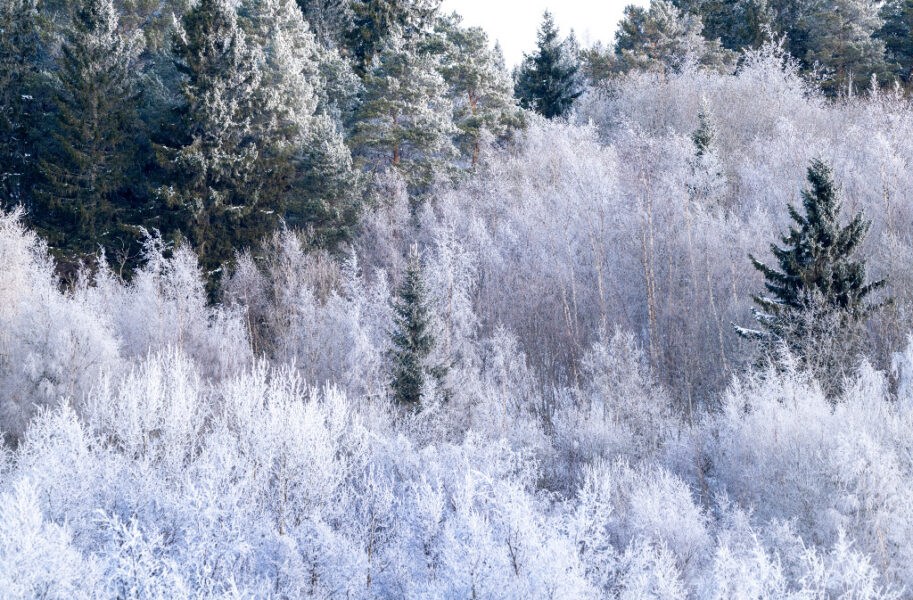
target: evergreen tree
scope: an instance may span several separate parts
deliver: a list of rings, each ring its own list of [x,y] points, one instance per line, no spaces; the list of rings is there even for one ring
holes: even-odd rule
[[[327,47],[336,48],[343,44],[345,35],[352,28],[354,15],[351,0],[296,0],[305,20],[309,23],[314,34],[320,43]]]
[[[0,4],[0,207],[9,208],[18,204],[29,205],[31,197],[29,191],[35,155],[32,133],[39,110],[38,101],[41,66],[40,17],[34,0],[7,0]]]
[[[581,55],[582,70],[589,85],[595,86],[612,78],[616,71],[615,61],[615,57],[613,48],[605,45],[600,41],[590,47],[582,50]]]
[[[437,58],[428,52],[420,52],[398,35],[388,41],[382,53],[376,57],[365,77],[365,98],[355,117],[356,123],[351,141],[363,164],[373,170],[381,170],[389,166],[399,170],[414,189],[420,189],[429,183],[434,172],[434,166],[440,165],[443,159],[452,157],[455,152],[451,140],[454,129],[452,118],[452,107],[444,80],[440,74]]]
[[[565,116],[573,103],[583,92],[583,79],[578,56],[573,44],[559,38],[559,31],[551,14],[546,11],[538,33],[538,47],[535,54],[525,56],[517,77],[515,92],[522,107],[538,112],[548,118]]]
[[[459,130],[458,142],[465,155],[470,156],[473,166],[477,162],[482,132],[487,131],[497,137],[504,137],[510,129],[520,124],[520,112],[513,94],[510,78],[505,68],[499,49],[490,50],[487,36],[481,28],[466,28],[460,25],[460,17],[455,14],[437,21],[436,31],[443,41],[441,71],[449,87],[454,104],[454,121]]]
[[[411,249],[404,278],[398,289],[393,304],[393,329],[391,335],[392,348],[390,354],[392,365],[392,380],[391,384],[394,400],[401,405],[417,408],[421,405],[423,389],[430,377],[440,379],[443,375],[440,369],[433,368],[428,364],[435,342],[431,327],[431,320],[420,256],[417,249],[414,245]]]
[[[242,5],[243,22],[249,33],[249,42],[262,48],[263,60],[261,67],[262,79],[256,94],[257,111],[251,118],[251,128],[260,148],[256,172],[266,175],[260,193],[265,204],[276,206],[289,226],[312,230],[311,240],[327,246],[346,236],[354,221],[357,184],[350,154],[329,112],[323,66],[328,56],[336,52],[320,46],[293,0],[246,0]]]
[[[825,68],[821,85],[824,92],[834,95],[846,90],[848,85],[865,90],[873,75],[885,81],[889,69],[884,59],[885,46],[883,41],[875,37],[882,25],[878,5],[867,0],[817,0],[801,24],[807,41],[808,51],[803,55],[796,55],[809,67],[819,64]]]
[[[181,135],[165,153],[169,163],[173,183],[159,189],[159,197],[174,214],[172,225],[191,241],[200,256],[202,265],[210,272],[216,271],[223,262],[231,258],[235,249],[249,245],[260,238],[278,219],[279,206],[260,197],[265,176],[256,169],[260,155],[254,120],[261,110],[258,106],[262,57],[239,26],[236,12],[230,0],[201,0],[182,18],[182,29],[175,37],[174,52],[179,70],[184,76],[182,91],[184,105],[180,107]]]
[[[76,7],[72,26],[65,32],[57,71],[54,75],[56,116],[51,138],[39,152],[40,183],[36,195],[36,205],[30,216],[32,223],[46,238],[59,257],[95,253],[99,244],[112,244],[123,236],[134,238],[135,234],[120,228],[131,221],[130,210],[117,196],[125,181],[125,174],[134,155],[135,142],[132,136],[136,115],[136,98],[131,71],[135,64],[136,50],[118,31],[118,17],[112,0],[84,0]]]
[[[705,67],[726,71],[731,69],[734,63],[734,55],[723,48],[718,40],[707,41],[701,34],[703,27],[699,16],[683,13],[672,4],[663,0],[653,0],[648,10],[637,6],[628,6],[616,32],[615,52],[617,70],[624,72],[639,70],[666,72],[676,71],[686,62],[693,62]]]
[[[716,148],[716,132],[708,108],[704,102],[698,114],[699,127],[691,134],[695,152],[690,164],[691,170],[688,186],[691,198],[699,202],[721,199],[725,181],[723,170]]]
[[[357,71],[362,74],[370,71],[375,58],[384,51],[391,39],[399,37],[412,43],[430,30],[440,5],[440,0],[352,0],[353,21],[347,37],[347,48]]]
[[[781,239],[783,246],[771,244],[771,251],[777,261],[779,269],[769,267],[750,255],[752,265],[764,275],[766,292],[752,297],[759,308],[753,312],[761,330],[736,329],[742,336],[761,340],[769,351],[778,344],[783,343],[813,371],[831,381],[843,362],[855,355],[859,338],[858,329],[877,306],[868,301],[869,295],[886,284],[884,280],[866,283],[866,261],[853,258],[871,226],[859,213],[845,226],[840,225],[841,202],[829,167],[817,159],[808,170],[807,176],[810,188],[803,192],[804,216],[791,206],[788,211],[794,224]]]
[[[703,105],[698,115],[699,126],[692,135],[692,140],[695,146],[695,152],[698,157],[704,156],[710,152],[716,137],[716,133],[709,116],[706,107]]]
[[[881,10],[883,24],[876,36],[883,40],[886,51],[886,58],[894,73],[905,83],[909,83],[913,73],[913,0],[894,0],[884,4]]]
[[[719,40],[724,48],[735,51],[739,51],[748,48],[758,48],[769,40],[774,24],[774,13],[767,0],[674,0],[675,6],[685,13],[699,16],[703,24],[702,36],[708,40]]]

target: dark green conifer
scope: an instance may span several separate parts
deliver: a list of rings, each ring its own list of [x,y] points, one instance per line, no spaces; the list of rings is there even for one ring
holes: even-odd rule
[[[440,4],[440,0],[352,0],[352,25],[347,36],[347,48],[356,70],[361,74],[368,70],[374,58],[382,52],[392,37],[397,36],[411,42],[422,33],[430,29]]]
[[[100,245],[114,244],[122,235],[135,236],[122,230],[129,209],[118,200],[117,193],[124,185],[126,172],[134,155],[135,140],[131,137],[136,116],[136,95],[131,74],[135,53],[130,43],[119,33],[117,12],[111,0],[84,0],[76,9],[72,26],[65,32],[57,71],[54,76],[56,114],[50,137],[41,150],[39,160],[40,182],[30,220],[47,239],[60,258],[77,258],[81,255],[94,253]]]
[[[34,125],[39,112],[38,92],[41,67],[39,54],[41,47],[40,38],[41,24],[35,0],[6,0],[0,4],[0,207],[7,208],[21,204],[29,207],[31,196],[29,192],[30,175],[34,168]]]
[[[212,273],[233,256],[234,249],[248,246],[260,239],[278,220],[278,207],[263,200],[261,192],[265,173],[256,173],[260,152],[253,120],[259,113],[256,103],[261,77],[260,56],[240,28],[235,8],[230,0],[202,0],[182,18],[182,32],[175,37],[174,51],[177,68],[183,75],[182,94],[184,103],[177,112],[182,124],[179,139],[170,141],[162,153],[171,175],[169,185],[160,188],[158,196],[163,208],[168,208],[173,225],[194,245],[205,269]]]
[[[394,329],[391,333],[392,387],[394,401],[402,405],[418,408],[422,400],[422,392],[429,377],[442,377],[440,370],[430,367],[428,363],[435,341],[431,328],[430,314],[420,256],[417,249],[413,247],[410,252],[405,276],[397,291],[393,306]]]
[[[522,107],[538,112],[548,118],[565,116],[574,102],[583,93],[583,79],[576,44],[570,39],[562,41],[559,37],[559,31],[551,14],[546,11],[538,35],[538,46],[535,54],[526,55],[517,77],[515,92]]]
[[[692,135],[692,140],[695,146],[696,157],[702,157],[710,150],[715,138],[715,132],[707,111],[702,107],[698,114],[699,126]]]
[[[903,82],[908,83],[913,75],[913,0],[893,0],[884,4],[881,10],[881,16],[884,21],[876,36],[884,41],[887,61],[894,72]]]
[[[781,239],[782,247],[772,243],[771,250],[780,268],[771,268],[750,255],[753,266],[764,275],[766,293],[752,296],[758,308],[753,312],[761,330],[737,329],[740,335],[761,340],[766,349],[772,350],[782,343],[809,369],[822,377],[822,383],[833,382],[835,373],[848,366],[842,362],[853,358],[858,351],[859,328],[878,305],[869,301],[870,294],[885,285],[885,281],[866,282],[866,260],[854,258],[871,225],[859,212],[845,227],[840,224],[841,201],[830,168],[820,160],[814,160],[808,170],[807,177],[810,188],[803,192],[803,215],[790,205],[789,213],[794,224]]]

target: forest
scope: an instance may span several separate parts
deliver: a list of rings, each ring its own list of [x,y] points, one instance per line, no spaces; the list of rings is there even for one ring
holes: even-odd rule
[[[627,8],[610,45],[584,46],[545,13],[535,46],[513,70],[485,32],[425,0],[0,0],[0,599],[380,599],[900,599],[913,595],[913,347],[913,0],[661,0]]]

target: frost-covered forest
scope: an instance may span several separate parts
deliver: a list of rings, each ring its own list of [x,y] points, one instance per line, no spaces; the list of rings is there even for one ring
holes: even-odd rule
[[[545,19],[536,51],[511,75],[483,33],[439,12],[433,2],[229,0],[45,3],[9,0],[0,8],[2,195],[0,248],[0,598],[745,598],[904,598],[913,593],[913,118],[898,39],[885,33],[912,12],[896,4],[862,17],[839,49],[803,12],[802,31],[765,21],[762,38],[738,41],[720,16],[655,0],[649,9],[629,9],[612,48],[580,48]],[[873,61],[852,66],[877,76],[857,89],[849,65],[814,62],[827,53]],[[785,18],[748,2],[723,5]]]

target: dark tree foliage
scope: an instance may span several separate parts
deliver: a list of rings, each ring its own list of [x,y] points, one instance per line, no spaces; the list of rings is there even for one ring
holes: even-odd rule
[[[131,72],[133,57],[129,42],[118,32],[118,18],[111,0],[85,0],[76,7],[72,25],[65,31],[58,67],[53,80],[55,113],[51,133],[39,149],[38,163],[40,174],[34,206],[29,216],[33,226],[45,236],[59,258],[67,260],[95,253],[99,246],[117,247],[136,237],[136,232],[129,227],[134,219],[129,203],[123,202],[119,193],[125,184],[126,174],[135,155],[135,131],[137,98]]]
[[[886,58],[893,72],[905,83],[909,83],[913,72],[913,0],[894,0],[884,4],[881,11],[881,16],[884,22],[876,35],[885,42]]]
[[[375,57],[382,52],[391,38],[398,35],[409,41],[431,26],[439,8],[440,0],[352,0],[352,25],[346,37],[346,46],[356,71],[361,74],[368,70]]]
[[[159,198],[163,208],[172,213],[171,220],[195,248],[205,269],[212,273],[233,257],[234,249],[248,246],[257,241],[278,222],[278,207],[268,204],[261,196],[262,178],[255,173],[260,150],[251,127],[251,119],[257,112],[255,101],[260,76],[256,56],[238,25],[236,11],[228,0],[201,0],[182,20],[183,34],[175,38],[174,51],[178,69],[184,76],[182,91],[184,101],[176,116],[181,122],[180,139],[172,141],[172,147],[163,149],[163,158],[170,170],[171,183],[160,189]]]
[[[677,0],[673,2],[682,11],[700,16],[703,23],[703,36],[709,40],[719,39],[724,48],[737,51],[747,48],[758,48],[768,39],[774,25],[774,12],[771,7],[771,3],[761,0]]]
[[[8,0],[0,5],[0,206],[7,208],[20,204],[29,207],[31,196],[29,192],[30,175],[34,168],[34,140],[31,132],[40,113],[39,96],[41,64],[40,16],[33,0]]]
[[[859,212],[845,227],[840,224],[841,201],[830,168],[820,160],[815,160],[808,169],[807,177],[810,188],[803,192],[804,215],[791,206],[788,210],[793,223],[786,235],[781,236],[782,247],[772,243],[771,250],[777,262],[777,268],[770,267],[750,255],[752,265],[764,275],[766,293],[752,296],[758,307],[754,312],[760,330],[737,329],[742,336],[762,340],[769,351],[780,344],[784,344],[801,359],[815,364],[806,364],[820,375],[833,374],[841,365],[835,364],[840,358],[852,359],[858,339],[858,328],[879,305],[867,301],[870,294],[885,285],[885,280],[866,282],[866,260],[854,258],[871,225]]]
[[[695,152],[697,157],[703,157],[710,149],[715,139],[715,132],[709,116],[706,111],[702,109],[698,114],[699,127],[692,133],[692,140],[695,146]]]
[[[574,102],[583,92],[582,73],[575,45],[571,40],[560,40],[558,29],[551,14],[546,12],[539,30],[537,51],[531,55],[526,55],[517,77],[515,93],[523,107],[537,112],[548,118],[566,116]]]
[[[350,0],[295,0],[318,40],[326,46],[337,46],[343,43],[345,36],[351,31],[353,24],[353,15],[352,4]]]
[[[435,341],[432,331],[426,290],[422,272],[421,259],[417,249],[413,247],[410,253],[404,278],[397,291],[393,306],[393,329],[391,333],[392,388],[394,400],[401,405],[417,408],[421,405],[423,387],[430,377],[442,377],[440,370],[428,366],[429,357],[434,347]]]

